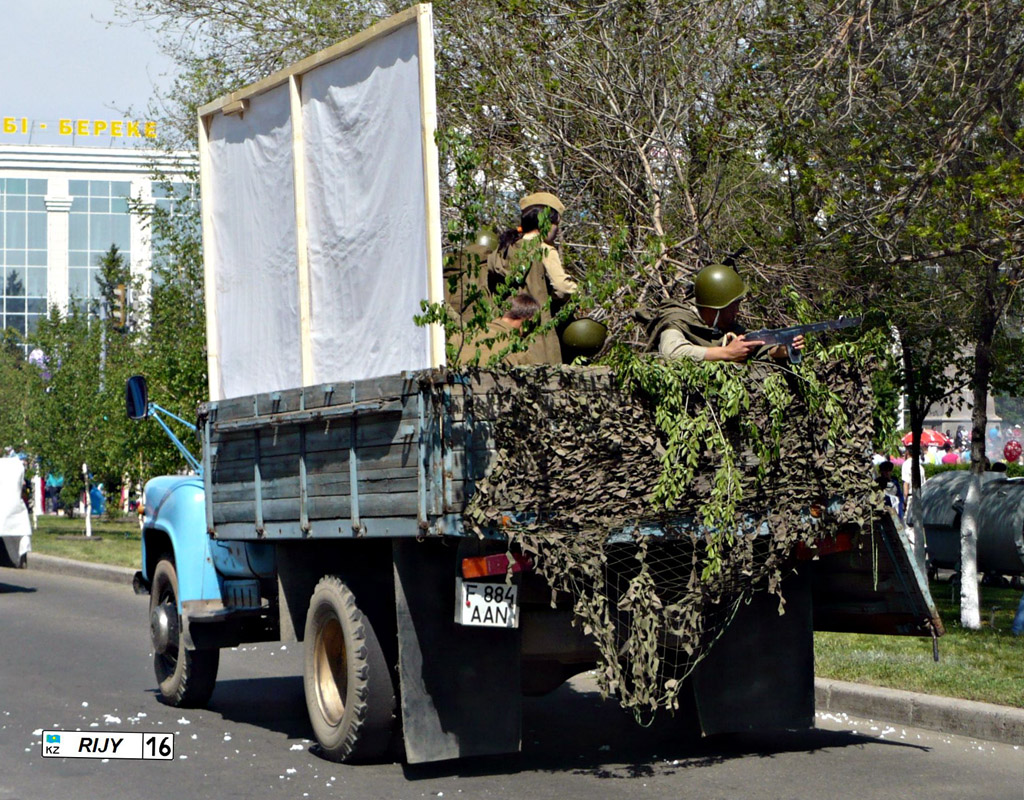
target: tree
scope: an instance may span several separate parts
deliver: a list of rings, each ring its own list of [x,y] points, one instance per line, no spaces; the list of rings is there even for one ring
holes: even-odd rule
[[[765,170],[755,146],[765,122],[748,107],[757,100],[745,86],[756,57],[742,42],[747,30],[759,23],[757,10],[745,3],[690,4],[617,0],[597,4],[558,0],[539,8],[514,0],[435,3],[438,68],[438,109],[443,128],[469,133],[481,151],[480,168],[491,223],[514,222],[509,201],[532,188],[557,188],[572,208],[563,222],[573,256],[567,264],[595,295],[609,284],[607,253],[614,243],[619,252],[617,291],[601,299],[610,312],[612,331],[629,337],[634,306],[657,303],[700,267],[760,242],[759,229],[775,227],[784,187],[776,173]],[[297,3],[220,1],[215,3],[122,0],[121,13],[176,35],[167,39],[169,51],[183,69],[170,97],[178,127],[194,142],[194,106],[308,55],[402,7],[405,3],[353,2],[332,5],[306,0]],[[808,270],[794,270],[792,259],[776,260],[776,252],[762,251],[750,259],[746,270],[753,283],[776,281],[784,269],[786,282],[806,288]],[[776,318],[787,308],[786,295],[772,294],[766,303]],[[183,29],[197,45],[181,47]],[[446,173],[440,182],[445,192],[452,183]]]
[[[162,207],[144,210],[154,253],[152,282],[145,312],[147,327],[139,348],[136,371],[147,375],[151,394],[158,403],[187,418],[208,395],[205,307],[203,293],[203,266],[199,214],[195,182],[183,185],[163,184],[170,201]],[[139,464],[142,476],[182,469],[182,457],[156,426],[136,426],[137,437],[133,442],[131,463]]]
[[[116,329],[128,328],[129,320],[129,303],[131,290],[138,288],[133,283],[130,267],[125,261],[116,244],[111,244],[109,250],[98,259],[98,271],[96,277],[98,292],[96,305],[102,306],[103,314],[98,307],[93,310],[100,316],[111,319]],[[121,315],[125,318],[122,324]]]
[[[29,452],[40,459],[46,470],[65,476],[62,498],[67,505],[73,507],[84,487],[82,465],[87,463],[93,484],[102,484],[108,496],[118,492],[124,479],[135,432],[124,414],[124,384],[137,365],[140,332],[130,326],[122,327],[109,315],[99,313],[103,304],[109,307],[118,286],[131,287],[130,269],[114,245],[98,261],[98,297],[90,310],[73,305],[66,315],[54,306],[28,341],[45,356],[45,369],[26,368],[21,371],[21,386],[32,399],[27,415]],[[127,319],[134,318],[130,308],[126,309]]]
[[[100,339],[98,326],[90,325],[87,315],[80,309],[72,308],[65,317],[54,307],[47,318],[40,321],[33,343],[47,354],[49,378],[44,378],[41,373],[30,375],[36,400],[30,419],[30,449],[41,461],[45,470],[64,475],[65,481],[61,494],[63,501],[72,508],[84,487],[81,470],[83,462],[95,470],[101,457],[100,430],[104,410],[99,402],[98,375]]]
[[[964,512],[962,622],[966,627],[979,627],[975,573],[976,518],[984,453],[985,407],[996,359],[1019,351],[1003,334],[1000,321],[1018,300],[1022,240],[1018,199],[1021,186],[1021,85],[1024,24],[1018,4],[1010,2],[915,4],[781,2],[770,4],[770,13],[792,19],[792,36],[781,41],[768,36],[754,37],[754,47],[763,54],[764,87],[778,98],[779,124],[771,131],[770,150],[792,170],[801,200],[791,225],[811,252],[829,250],[843,260],[843,283],[873,304],[885,304],[903,342],[903,374],[910,400],[912,429],[917,440],[933,387],[944,393],[939,370],[948,362],[957,366],[953,384],[974,386],[974,475]],[[937,272],[940,280],[929,280],[926,270]]]
[[[22,449],[27,439],[28,429],[28,415],[31,405],[31,396],[26,378],[29,368],[24,356],[21,337],[12,330],[7,328],[0,337],[0,448],[10,446],[18,450]]]

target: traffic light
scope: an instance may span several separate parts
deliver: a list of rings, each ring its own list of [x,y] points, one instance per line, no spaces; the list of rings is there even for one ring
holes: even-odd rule
[[[125,284],[117,284],[114,289],[114,298],[112,319],[115,327],[121,329],[126,328],[128,311],[127,300],[127,288]]]

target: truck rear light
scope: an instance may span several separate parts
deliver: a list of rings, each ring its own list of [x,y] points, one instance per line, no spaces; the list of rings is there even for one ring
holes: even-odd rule
[[[465,558],[462,562],[462,574],[465,579],[480,578],[507,574],[509,567],[509,561],[506,554],[494,554],[494,555]],[[529,570],[533,568],[532,560],[525,556],[518,554],[512,554],[513,562],[510,569],[513,573]]]
[[[816,557],[820,557],[853,551],[854,547],[852,534],[840,532],[833,536],[822,537],[815,540],[811,546],[801,543],[797,543],[796,554],[799,560],[811,560]]]

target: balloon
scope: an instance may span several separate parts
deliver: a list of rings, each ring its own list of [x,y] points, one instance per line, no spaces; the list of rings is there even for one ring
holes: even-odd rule
[[[1020,442],[1015,440],[1011,440],[1004,445],[1003,453],[1005,460],[1009,463],[1014,463],[1019,459],[1024,451]]]

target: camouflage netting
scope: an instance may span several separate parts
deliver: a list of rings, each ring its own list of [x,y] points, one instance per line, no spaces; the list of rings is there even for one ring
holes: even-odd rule
[[[607,370],[561,367],[500,371],[464,371],[472,391],[464,408],[474,450],[490,449],[491,474],[477,482],[464,517],[479,529],[507,526],[511,545],[529,554],[553,589],[571,595],[579,624],[597,641],[601,655],[599,686],[634,711],[676,708],[680,685],[752,592],[765,591],[778,592],[798,543],[810,544],[827,530],[806,511],[812,503],[844,497],[827,528],[867,522],[877,501],[870,474],[872,396],[865,372],[840,363],[805,365],[792,372],[771,366],[748,370],[728,365],[667,364],[657,359],[642,359],[616,375]]]

